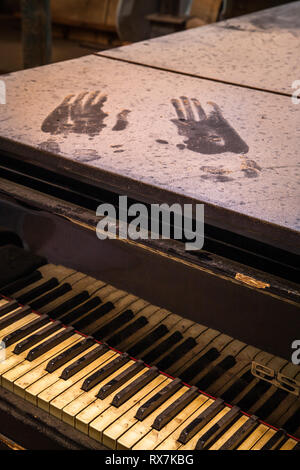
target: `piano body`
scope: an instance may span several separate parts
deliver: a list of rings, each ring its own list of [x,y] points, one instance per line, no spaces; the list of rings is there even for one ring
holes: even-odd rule
[[[300,365],[292,362],[293,346],[300,333],[298,268],[299,264],[299,107],[294,101],[292,84],[300,75],[296,52],[300,40],[299,1],[274,9],[77,59],[1,76],[6,86],[6,104],[1,106],[0,133],[0,224],[1,228],[0,331],[7,358],[0,363],[0,432],[24,447],[184,450],[201,449],[297,449],[300,436]],[[97,239],[97,205],[107,202],[118,207],[119,196],[126,195],[130,204],[205,204],[205,243],[202,251],[187,251],[181,240]]]

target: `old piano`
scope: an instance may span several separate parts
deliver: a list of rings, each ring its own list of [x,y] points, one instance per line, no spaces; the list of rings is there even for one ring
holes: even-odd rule
[[[1,76],[6,86],[6,104],[0,104],[0,263],[0,338],[3,347],[0,365],[0,433],[9,448],[32,448],[181,450],[204,449],[299,449],[300,427],[300,367],[296,347],[300,339],[299,282],[299,179],[300,107],[292,84],[299,79],[300,1],[284,6],[77,59]],[[96,208],[101,203],[118,204],[118,196],[127,195],[131,203],[205,204],[205,245],[201,251],[186,251],[182,240],[98,240]]]

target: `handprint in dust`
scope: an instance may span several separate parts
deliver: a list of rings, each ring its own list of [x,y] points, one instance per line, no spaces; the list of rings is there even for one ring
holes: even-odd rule
[[[189,100],[187,97],[183,96],[179,99],[170,100],[174,108],[178,119],[172,119],[171,122],[175,124],[178,130],[178,134],[186,138],[184,142],[189,150],[203,154],[218,154],[226,152],[240,153],[244,154],[249,151],[249,147],[223,116],[221,110],[217,104],[209,102],[212,108],[209,114],[206,114],[198,100],[194,99]],[[193,103],[196,113],[196,117],[192,105]]]
[[[104,122],[108,115],[103,109],[104,105],[107,100],[107,96],[98,91],[92,92],[83,92],[76,96],[72,94],[66,96],[63,100],[46,118],[43,122],[41,128],[43,132],[48,133],[52,135],[56,135],[60,134],[67,135],[71,133],[80,134],[86,134],[92,137],[98,135],[106,125]],[[124,130],[128,125],[127,117],[130,111],[124,108],[117,116],[117,120],[112,130],[117,131]]]

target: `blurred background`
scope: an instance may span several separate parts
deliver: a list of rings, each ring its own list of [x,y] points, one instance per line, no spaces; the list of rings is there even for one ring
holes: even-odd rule
[[[6,73],[26,68],[78,57],[98,51],[195,27],[200,27],[206,24],[290,2],[281,0],[93,0],[0,0],[0,73]]]

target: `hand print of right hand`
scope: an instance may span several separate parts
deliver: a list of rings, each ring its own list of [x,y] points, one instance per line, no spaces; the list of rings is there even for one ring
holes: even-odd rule
[[[172,119],[171,122],[175,124],[178,130],[178,134],[187,138],[184,142],[189,150],[203,154],[218,154],[227,152],[240,153],[244,154],[249,151],[249,147],[223,116],[221,110],[218,105],[212,102],[208,102],[212,108],[211,112],[207,115],[203,109],[199,101],[196,99],[189,100],[187,97],[183,96],[179,99],[170,100],[174,108],[178,119]],[[196,118],[191,104],[193,104],[197,114]]]

